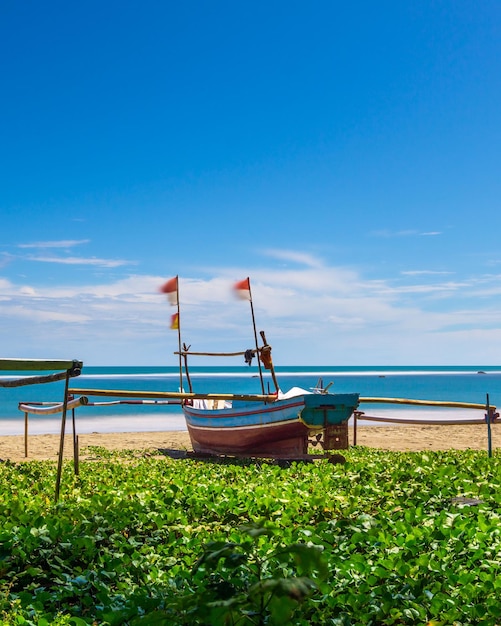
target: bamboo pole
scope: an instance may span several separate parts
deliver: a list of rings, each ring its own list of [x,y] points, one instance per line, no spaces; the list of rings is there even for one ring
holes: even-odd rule
[[[360,420],[386,423],[407,424],[430,425],[458,425],[481,424],[485,424],[485,418],[471,419],[432,419],[416,418],[418,419],[393,417],[373,416],[366,415],[362,412],[358,412],[358,419]],[[483,407],[485,410],[485,405]]]
[[[60,381],[65,379],[66,375],[66,372],[60,372],[58,373],[51,374],[40,376],[29,376],[18,379],[0,381],[0,387],[10,388],[30,385],[37,384],[41,384]]]
[[[57,503],[59,497],[63,460],[64,446],[64,442],[66,422],[68,399],[68,393],[70,374],[69,369],[66,376],[65,386],[64,399],[61,423],[61,428],[59,452],[58,464],[56,481],[55,494],[55,502]]]
[[[72,370],[76,373],[76,370],[81,370],[83,365],[82,361],[74,360],[61,360],[39,359],[28,359],[0,358],[0,370],[13,371],[25,371],[68,370]]]
[[[354,411],[353,418],[353,445],[356,446],[357,444],[357,429],[358,417],[362,415],[363,415],[363,413],[359,411]]]
[[[83,365],[81,361],[74,360],[72,361],[56,361],[34,360],[12,359],[0,359],[0,370],[25,371],[45,371],[49,369],[64,369],[65,371],[44,375],[30,376],[26,376],[19,379],[0,381],[0,387],[8,388],[53,382],[64,380],[69,372],[72,377],[79,376]]]
[[[140,405],[157,406],[178,405],[182,404],[182,401],[174,399],[168,400],[151,400],[146,399],[142,400],[116,400],[100,402],[91,402],[86,405],[90,407],[95,406],[107,406],[124,404],[125,405]]]
[[[489,394],[486,394],[486,413],[485,417],[487,424],[487,428],[488,450],[488,458],[492,457],[492,448],[491,425],[491,410],[489,400]]]
[[[78,434],[75,439],[75,475],[79,476],[79,439]]]
[[[131,398],[144,398],[161,399],[170,398],[183,400],[192,399],[217,399],[241,401],[272,402],[277,399],[276,394],[225,394],[211,393],[171,392],[145,391],[117,390],[93,389],[70,389],[68,393],[77,394],[84,394],[87,396],[105,396]]]
[[[28,456],[28,412],[25,411],[24,416],[24,440],[25,458],[29,457]]]
[[[179,369],[180,385],[179,387],[180,391],[183,391],[183,378],[182,369],[181,346],[181,321],[180,314],[179,291],[179,278],[176,274],[176,294],[177,316],[177,329],[178,339],[179,361]]]
[[[419,400],[400,398],[367,397],[366,397],[360,397],[358,402],[369,404],[379,403],[390,404],[403,404],[421,406],[434,406],[446,408],[464,408],[485,410],[485,404],[481,404],[461,402],[440,401],[424,400]],[[491,409],[495,411],[497,407],[491,407]]]
[[[254,337],[255,339],[256,353],[258,357],[258,364],[262,393],[265,394],[265,389],[263,375],[262,371],[261,362],[259,358],[259,352],[258,339],[256,327],[255,317],[252,296],[250,283],[250,279],[248,276],[247,279],[249,290],[249,297],[253,327]]]
[[[182,352],[176,352],[173,354],[180,354],[184,356],[200,356],[223,357],[227,357],[244,356],[246,351],[233,352],[229,353],[211,352],[198,352],[190,351],[186,346]]]
[[[187,348],[186,344],[183,344],[184,351],[183,352],[182,357],[184,362],[184,366],[189,392],[193,392],[193,389],[189,372],[188,364],[188,360],[189,346]]]
[[[72,423],[73,445],[74,472],[77,476],[79,473],[78,447],[78,438],[76,434],[75,408],[72,408]]]
[[[271,355],[271,347],[267,342],[266,337],[264,331],[260,331],[261,336],[264,344],[262,350],[264,354],[264,350],[268,350],[269,367],[267,367],[270,371],[271,376],[277,393],[279,392],[279,387],[274,368],[273,361]],[[265,366],[266,367],[266,363]]]

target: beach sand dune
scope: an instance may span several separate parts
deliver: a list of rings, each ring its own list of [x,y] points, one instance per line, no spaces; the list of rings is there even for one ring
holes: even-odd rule
[[[487,426],[483,424],[473,425],[439,425],[371,426],[359,426],[357,430],[357,445],[396,451],[419,451],[430,450],[467,449],[488,450]],[[124,450],[128,449],[141,450],[149,449],[158,450],[191,450],[189,435],[185,430],[164,432],[91,433],[80,435],[78,439],[81,459],[92,458],[91,446],[103,447],[109,450]],[[13,461],[36,460],[57,460],[60,442],[60,435],[49,434],[45,435],[28,435],[28,457],[25,456],[25,441],[22,435],[0,436],[0,459]],[[493,424],[491,428],[492,449],[501,447],[501,425]],[[71,433],[65,436],[64,455],[67,459],[73,457],[73,439]],[[353,445],[355,432],[349,428],[349,444]]]

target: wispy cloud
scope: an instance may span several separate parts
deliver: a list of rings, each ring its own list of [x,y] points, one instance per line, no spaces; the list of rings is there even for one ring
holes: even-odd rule
[[[388,229],[383,229],[374,231],[370,234],[375,237],[388,238],[412,237],[431,236],[437,236],[443,234],[439,231],[432,231],[422,232],[418,230],[413,229],[409,229],[397,231],[392,231]]]
[[[13,256],[5,252],[0,255],[0,268],[5,267],[10,263],[11,263],[14,257]]]
[[[49,241],[45,241],[26,243],[22,243],[17,245],[18,248],[26,249],[33,248],[41,249],[58,248],[71,248],[75,246],[86,244],[91,241],[87,239],[83,239],[81,240],[67,240]]]
[[[454,272],[448,271],[425,270],[409,270],[407,271],[401,271],[400,274],[407,276],[418,276],[431,275],[429,276],[438,275],[449,275]]]
[[[305,253],[290,250],[270,249],[263,250],[264,255],[280,260],[310,267],[322,267],[322,262],[312,255]]]
[[[136,261],[121,259],[108,259],[96,257],[62,256],[51,255],[44,251],[55,250],[64,250],[68,251],[72,248],[90,243],[89,239],[74,240],[67,239],[63,240],[53,240],[33,242],[28,242],[17,244],[18,249],[23,249],[30,250],[34,249],[40,252],[37,254],[32,254],[22,257],[24,261],[70,265],[91,266],[105,268],[113,268],[133,265],[137,265]]]
[[[467,282],[445,282],[438,284],[427,284],[409,285],[393,286],[388,284],[386,288],[388,293],[395,295],[400,294],[431,294],[436,293],[441,295],[445,295],[448,293],[457,292],[469,286]]]
[[[85,323],[91,320],[90,316],[75,312],[60,310],[57,311],[53,310],[32,309],[31,307],[18,306],[14,306],[9,309],[9,315],[14,316],[19,320],[25,318],[28,322],[35,323],[39,322],[42,323],[48,322],[53,323],[55,322],[68,324]],[[5,310],[0,306],[0,317]]]
[[[102,259],[94,257],[87,258],[83,257],[67,257],[45,256],[30,256],[25,260],[47,263],[53,263],[67,265],[72,265],[95,266],[108,268],[112,268],[130,265],[137,265],[137,262],[133,261],[117,259]]]

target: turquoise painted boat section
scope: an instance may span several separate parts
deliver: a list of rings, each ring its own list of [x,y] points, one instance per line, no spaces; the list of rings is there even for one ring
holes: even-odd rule
[[[320,428],[343,423],[348,420],[358,406],[359,402],[359,394],[352,393],[350,394],[309,394],[303,396],[305,406],[301,413],[301,420],[308,426],[312,428]]]

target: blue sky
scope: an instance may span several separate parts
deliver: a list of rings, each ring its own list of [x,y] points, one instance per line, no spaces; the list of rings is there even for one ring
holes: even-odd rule
[[[179,274],[182,338],[194,350],[242,350],[254,345],[249,305],[231,297],[232,282],[250,276],[258,330],[265,330],[277,364],[359,365],[438,364],[499,364],[501,342],[500,157],[501,135],[501,4],[491,1],[338,2],[334,1],[175,2],[155,0],[71,3],[6,0],[0,8],[1,83],[0,116],[0,344],[2,357],[79,358],[89,365],[176,365],[177,334],[168,327],[173,310],[157,289],[166,279]]]

